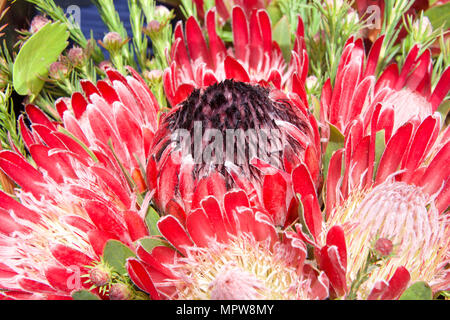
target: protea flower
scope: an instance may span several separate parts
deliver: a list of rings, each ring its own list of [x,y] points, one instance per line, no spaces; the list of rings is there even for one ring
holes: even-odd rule
[[[333,89],[329,79],[324,85],[321,98],[321,122],[325,124],[329,122],[338,128],[341,132],[345,132],[349,124],[354,120],[360,118],[364,119],[364,126],[366,130],[376,106],[379,102],[383,107],[381,111],[379,127],[384,127],[388,136],[405,123],[413,118],[424,119],[435,112],[447,94],[450,89],[450,67],[445,70],[433,91],[431,85],[432,63],[430,52],[426,51],[419,56],[419,47],[415,45],[408,55],[403,66],[400,71],[396,63],[388,66],[378,79],[374,78],[384,37],[383,35],[375,42],[366,60],[362,40],[350,38],[344,48],[337,72]]]
[[[318,185],[319,175],[320,151],[319,133],[313,115],[307,110],[298,96],[294,94],[287,95],[277,90],[271,90],[260,86],[229,80],[223,82],[212,85],[205,89],[197,89],[182,103],[161,119],[160,127],[155,136],[155,145],[152,151],[154,159],[149,161],[149,166],[156,169],[148,169],[149,173],[159,173],[148,177],[148,182],[156,191],[155,202],[162,211],[169,212],[175,209],[183,215],[199,206],[199,202],[204,196],[213,195],[221,199],[226,190],[236,187],[243,189],[251,196],[252,203],[264,206],[268,211],[277,216],[276,224],[282,226],[289,224],[296,215],[296,199],[287,187],[290,183],[290,171],[303,161],[310,167],[314,183]],[[184,137],[182,141],[175,139],[179,131]],[[202,197],[194,197],[198,192]]]
[[[250,17],[254,10],[265,9],[268,7],[272,0],[215,0],[215,7],[216,7],[221,19],[225,22],[231,18],[231,11],[234,6],[238,6],[242,8],[247,17]],[[204,17],[204,0],[194,0],[198,15],[201,17]]]
[[[176,27],[174,33],[175,40],[170,53],[171,60],[170,67],[164,74],[164,85],[168,100],[173,107],[184,101],[195,88],[204,88],[227,79],[256,84],[266,85],[270,83],[277,89],[286,88],[293,89],[294,92],[301,91],[301,98],[306,100],[306,94],[303,87],[305,82],[308,70],[308,60],[304,44],[303,24],[300,18],[291,60],[288,64],[284,59],[279,45],[272,40],[271,23],[268,13],[264,10],[254,10],[250,18],[246,17],[241,7],[235,6],[232,12],[232,21],[234,50],[226,48],[224,42],[216,33],[215,10],[211,9],[206,15],[205,24],[208,35],[208,45],[197,21],[192,16],[187,20],[184,33],[180,21]]]
[[[184,34],[180,23],[175,29],[175,41],[171,51],[171,64],[164,74],[164,85],[167,96],[174,109],[161,119],[160,129],[155,137],[154,160],[149,162],[155,169],[147,172],[158,172],[159,176],[148,177],[149,184],[156,188],[155,200],[158,206],[164,212],[176,211],[182,216],[199,206],[199,202],[203,197],[194,200],[193,195],[197,189],[203,190],[203,196],[214,195],[221,199],[226,190],[235,187],[244,189],[255,203],[265,206],[271,213],[279,215],[275,224],[284,226],[292,221],[289,217],[294,215],[296,199],[287,187],[290,178],[289,173],[302,161],[310,167],[315,184],[319,183],[320,144],[317,123],[309,111],[304,87],[307,71],[308,59],[303,46],[303,29],[300,21],[297,39],[289,66],[285,62],[278,45],[272,41],[270,20],[266,10],[254,10],[248,20],[241,7],[235,5],[233,12],[234,51],[226,48],[222,40],[217,36],[215,26],[215,10],[210,10],[205,17],[209,41],[207,45],[197,21],[192,17],[187,20]],[[269,141],[262,153],[254,154],[233,145],[227,149],[219,147],[208,163],[202,162],[203,151],[208,148],[208,139],[203,136],[207,130],[216,130],[224,144],[228,141],[226,135],[230,130],[256,133],[269,132]],[[185,129],[189,136],[188,147],[191,151],[190,156],[180,155],[180,146],[173,143],[172,133]],[[245,147],[258,146],[247,136],[244,140]],[[284,93],[279,89],[291,87],[292,93]],[[199,133],[201,142],[196,146],[194,141]],[[281,139],[276,142],[273,136],[278,134]],[[236,159],[242,152],[246,153],[242,159]],[[200,154],[194,154],[196,149],[201,149]],[[279,154],[273,157],[268,159],[274,152]]]
[[[108,282],[108,269],[103,267],[102,257],[105,244],[110,240],[118,240],[132,251],[135,247],[134,241],[149,234],[143,219],[149,200],[139,198],[146,187],[140,168],[147,158],[159,108],[152,94],[141,78],[135,75],[126,77],[113,70],[108,70],[109,81],[99,81],[96,86],[86,80],[81,83],[85,94],[75,93],[70,100],[62,99],[55,104],[63,122],[52,121],[39,109],[31,104],[26,107],[26,114],[31,123],[31,130],[26,127],[23,116],[19,120],[22,137],[36,167],[32,166],[18,151],[0,151],[0,168],[21,187],[11,196],[0,191],[0,216],[2,222],[0,228],[0,285],[3,297],[16,298],[69,298],[72,291],[93,286],[92,290],[108,298],[108,291],[102,290],[106,281],[113,290],[112,298],[120,297],[120,284],[127,285],[127,281],[121,276],[115,280]],[[135,294],[130,286],[130,296]],[[20,203],[12,198],[17,197]]]
[[[286,232],[278,235],[269,215],[265,212],[251,206],[247,195],[241,190],[230,190],[224,195],[224,199],[219,202],[213,195],[202,199],[200,208],[188,213],[185,223],[170,215],[163,217],[158,223],[159,230],[173,248],[163,243],[146,251],[142,246],[137,249],[138,258],[128,260],[127,267],[132,279],[143,290],[149,293],[153,298],[242,300],[255,299],[325,299],[328,295],[328,280],[324,273],[319,273],[305,263],[306,253],[306,244],[298,238],[294,232]]]
[[[397,130],[387,142],[384,152],[376,157],[375,145],[381,141],[376,138],[376,124],[379,120],[381,106],[377,106],[371,122],[371,134],[362,134],[360,122],[352,126],[346,139],[345,148],[335,153],[331,159],[326,186],[327,190],[326,203],[326,230],[338,230],[345,238],[345,242],[336,245],[337,251],[344,255],[345,259],[336,260],[326,248],[320,250],[319,263],[326,272],[337,294],[362,299],[397,299],[411,282],[424,281],[429,283],[434,291],[447,290],[450,286],[448,265],[450,244],[449,238],[450,226],[447,210],[449,201],[449,179],[450,173],[446,165],[450,156],[449,130],[447,129],[439,135],[440,125],[439,116],[429,116],[422,121],[408,121]],[[341,175],[343,156],[345,172]],[[321,242],[324,243],[326,233],[323,233]],[[338,265],[328,264],[334,259]],[[354,285],[361,281],[359,286]]]

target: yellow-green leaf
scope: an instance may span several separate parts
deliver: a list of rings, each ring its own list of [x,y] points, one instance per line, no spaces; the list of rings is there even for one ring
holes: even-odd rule
[[[46,25],[28,39],[21,48],[17,56],[13,66],[13,84],[15,91],[22,95],[30,95],[33,100],[41,90],[44,84],[44,80],[47,76],[49,66],[56,61],[68,44],[69,33],[65,24],[59,22]]]
[[[145,218],[145,221],[150,234],[151,235],[157,236],[161,235],[158,228],[157,227],[157,223],[160,218],[160,216],[156,210],[153,207],[149,206],[148,211]]]
[[[345,139],[343,134],[333,125],[329,123],[330,131],[330,136],[326,151],[325,152],[323,159],[323,172],[324,178],[326,178],[328,170],[330,160],[334,152],[344,147],[344,145]]]
[[[432,291],[430,287],[426,282],[420,281],[421,282],[417,282],[412,285],[407,289],[405,291],[401,296],[399,300],[431,300],[432,298]]]

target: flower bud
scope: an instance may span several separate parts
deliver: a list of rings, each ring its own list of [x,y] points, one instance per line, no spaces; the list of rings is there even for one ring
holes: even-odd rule
[[[69,50],[67,55],[70,62],[75,66],[79,66],[83,65],[84,62],[86,57],[83,49],[75,46]]]
[[[38,15],[34,17],[31,22],[29,31],[34,34],[35,33],[37,32],[48,23],[51,21],[44,16]]]
[[[306,78],[305,85],[308,91],[312,91],[317,85],[318,83],[317,77],[313,76],[309,76]]]
[[[69,72],[68,66],[61,62],[55,62],[51,64],[49,68],[49,76],[51,79],[58,80],[62,80],[68,76]]]
[[[151,82],[156,82],[162,79],[163,73],[161,70],[155,69],[153,70],[145,70],[143,73],[144,78],[148,81]]]
[[[101,267],[101,265],[98,265],[89,272],[89,278],[94,285],[98,287],[101,287],[106,285],[110,282],[111,278],[110,274],[106,269]]]
[[[376,241],[374,249],[375,249],[376,253],[380,255],[381,256],[388,256],[392,253],[393,249],[393,244],[391,240],[385,238],[381,238]]]
[[[133,296],[132,293],[128,287],[128,286],[122,283],[115,283],[113,284],[112,284],[109,290],[109,299],[112,300],[129,300]]]
[[[148,23],[148,24],[144,29],[144,33],[150,36],[151,35],[157,33],[161,30],[162,26],[160,22],[156,20],[153,20]]]
[[[109,51],[116,51],[123,47],[123,45],[129,40],[124,40],[119,33],[115,32],[108,32],[104,37],[102,41],[99,41],[99,44]]]
[[[165,20],[169,19],[170,15],[171,15],[170,11],[167,7],[160,5],[156,6],[155,7],[155,16],[161,20]]]

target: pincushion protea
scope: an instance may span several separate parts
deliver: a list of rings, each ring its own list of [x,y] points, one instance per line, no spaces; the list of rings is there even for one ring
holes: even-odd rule
[[[157,224],[162,234],[173,247],[157,245],[149,251],[140,246],[137,250],[138,258],[128,260],[127,267],[132,279],[143,290],[147,292],[153,297],[164,297],[172,299],[225,299],[229,300],[268,299],[322,299],[328,296],[328,281],[324,273],[318,273],[310,265],[305,264],[306,246],[294,232],[284,232],[278,235],[270,216],[265,212],[251,206],[246,194],[241,190],[230,190],[224,196],[222,207],[214,196],[205,197],[201,202],[201,207],[188,213],[184,223],[171,215],[163,217]]]
[[[143,219],[149,199],[143,202],[137,198],[146,187],[140,168],[140,162],[145,163],[149,151],[151,139],[155,130],[158,107],[149,89],[137,75],[126,77],[113,70],[108,70],[109,81],[99,81],[96,86],[87,81],[81,82],[85,94],[75,93],[70,100],[59,100],[56,105],[62,119],[62,123],[52,121],[34,105],[26,106],[26,114],[31,123],[31,130],[26,127],[22,116],[19,121],[22,136],[36,168],[31,165],[18,151],[0,151],[0,168],[21,187],[11,196],[0,191],[0,216],[2,222],[0,228],[0,285],[3,297],[14,298],[59,298],[69,297],[73,290],[102,283],[94,273],[90,273],[90,268],[100,264],[105,243],[112,238],[134,249],[134,241],[149,234]],[[86,284],[79,281],[82,275],[90,275],[91,282]],[[19,199],[20,203],[14,200],[13,196]]]
[[[386,148],[378,161],[375,156],[376,135],[376,124],[379,120],[381,108],[380,104],[375,110],[371,123],[371,133],[363,135],[361,120],[352,125],[346,138],[345,149],[337,151],[331,159],[327,182],[326,211],[326,230],[340,228],[346,242],[337,247],[339,252],[346,252],[346,260],[340,260],[341,269],[327,266],[330,281],[338,295],[347,295],[353,298],[366,299],[395,299],[405,290],[410,281],[427,281],[432,287],[433,291],[448,290],[450,286],[448,268],[450,243],[449,239],[450,225],[447,211],[449,200],[449,179],[450,173],[447,165],[450,156],[449,129],[439,134],[440,122],[438,116],[429,116],[422,121],[408,121],[397,130],[387,142]],[[387,244],[392,249],[386,258],[378,248]],[[358,286],[354,285],[367,275],[367,279]],[[341,175],[341,165],[345,172]],[[321,238],[324,243],[325,232]]]

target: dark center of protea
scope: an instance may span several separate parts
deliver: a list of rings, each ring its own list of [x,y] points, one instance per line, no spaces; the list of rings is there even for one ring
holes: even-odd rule
[[[288,100],[273,101],[269,96],[270,90],[257,85],[252,85],[231,80],[226,80],[202,90],[197,88],[165,121],[168,129],[175,135],[179,142],[179,147],[191,155],[195,163],[194,173],[196,178],[201,178],[209,174],[211,170],[221,172],[230,183],[227,165],[234,164],[248,178],[259,176],[259,171],[250,164],[252,158],[258,158],[280,169],[284,169],[283,157],[286,156],[286,147],[295,154],[301,151],[301,147],[297,141],[288,135],[276,124],[279,120],[288,122],[302,129],[306,128],[305,123],[299,117],[298,110],[290,105]],[[163,150],[159,150],[158,158]]]

